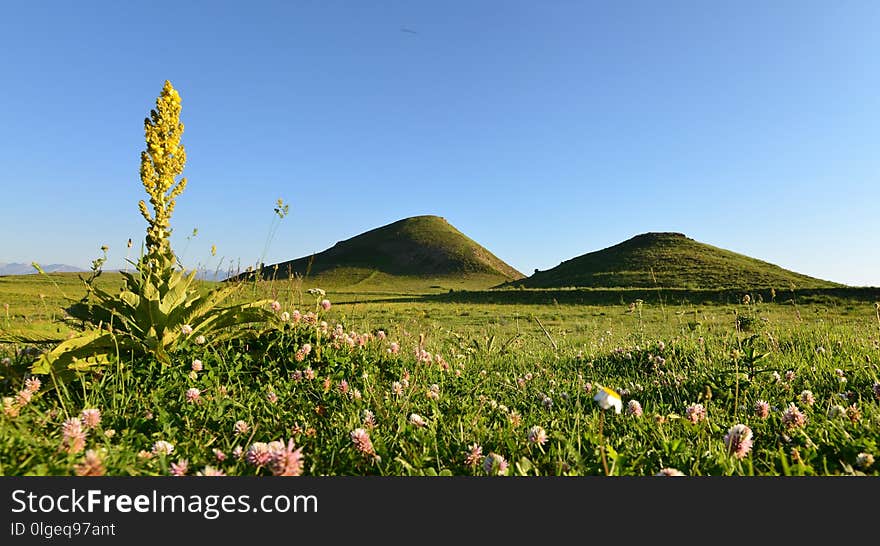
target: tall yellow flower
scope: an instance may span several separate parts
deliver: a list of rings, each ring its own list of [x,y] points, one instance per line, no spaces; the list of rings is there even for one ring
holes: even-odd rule
[[[174,209],[176,198],[184,191],[187,182],[186,178],[178,178],[182,173],[186,160],[185,148],[180,142],[184,126],[180,121],[181,101],[179,93],[174,89],[170,82],[166,80],[161,93],[156,102],[156,107],[144,121],[146,148],[141,154],[140,177],[143,185],[149,196],[152,215],[143,199],[139,203],[139,211],[148,223],[146,242],[147,252],[143,259],[146,267],[153,272],[168,269],[176,259],[170,247],[170,219]]]

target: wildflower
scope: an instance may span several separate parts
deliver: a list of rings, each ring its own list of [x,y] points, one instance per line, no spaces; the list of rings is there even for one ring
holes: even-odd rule
[[[355,428],[350,434],[351,439],[354,444],[356,449],[365,455],[375,456],[375,452],[368,432],[363,428]]]
[[[361,400],[362,398],[362,394],[360,390],[356,388],[350,391],[350,395],[352,399],[357,400]]]
[[[593,390],[593,386],[591,382],[586,382],[584,385],[584,391],[586,394],[590,394]]]
[[[800,399],[801,403],[807,406],[811,406],[815,403],[815,399],[813,393],[809,390],[804,390],[800,395]]]
[[[469,448],[469,452],[463,462],[468,466],[475,467],[479,462],[482,457],[482,447],[475,443],[467,447]]]
[[[205,344],[206,343],[206,339],[204,335],[198,335],[194,340],[196,344],[201,345]]]
[[[857,423],[862,417],[860,410],[855,403],[846,408],[846,414],[847,416],[853,424]]]
[[[313,370],[309,367],[307,367],[303,372],[304,376],[307,380],[311,380],[315,379],[316,376],[314,370]]]
[[[341,380],[338,386],[340,393],[345,394],[349,391],[349,386],[347,381],[343,379],[344,380]]]
[[[245,434],[248,432],[249,428],[248,424],[244,420],[239,420],[234,423],[234,432],[238,434]]]
[[[429,388],[426,395],[430,399],[435,400],[439,400],[439,391],[440,389],[438,384],[432,384]]]
[[[192,326],[188,324],[185,324],[181,326],[181,333],[184,335],[190,335],[193,331],[193,330]]]
[[[760,418],[764,419],[768,417],[770,413],[770,404],[763,400],[758,400],[754,406],[754,411],[756,416]]]
[[[115,429],[108,429],[104,431],[104,436],[109,439],[109,438],[113,438],[116,434],[116,433]]]
[[[144,450],[140,450],[137,454],[137,457],[140,459],[147,460],[152,459],[154,455],[149,451]]]
[[[544,408],[548,410],[552,409],[553,403],[553,399],[548,396],[544,396],[542,399],[542,404]]]
[[[33,394],[31,391],[25,388],[18,392],[16,398],[16,403],[22,407],[26,405],[31,401]]]
[[[598,386],[597,394],[592,398],[597,402],[603,410],[613,407],[618,415],[622,410],[622,402],[618,393],[611,389],[602,386]]]
[[[83,424],[86,428],[91,429],[96,428],[100,423],[101,419],[101,415],[100,410],[93,408],[88,408],[81,411],[80,418]]]
[[[331,307],[331,302],[327,299],[323,299],[320,303],[321,308],[325,311],[329,310]]]
[[[752,435],[752,430],[747,426],[743,424],[737,424],[730,428],[728,432],[723,439],[728,452],[738,459],[743,459],[751,449],[753,444]]]
[[[188,470],[188,459],[179,459],[176,463],[172,462],[170,465],[170,474],[173,476],[185,476]]]
[[[254,442],[248,449],[245,456],[246,461],[253,466],[264,466],[268,464],[272,456],[270,448],[268,444],[264,442]]]
[[[363,418],[363,423],[366,428],[371,429],[375,428],[377,426],[377,422],[375,416],[371,410],[365,409],[362,414]]]
[[[424,427],[427,423],[425,419],[420,415],[415,413],[411,413],[409,417],[410,423],[418,427]]]
[[[427,350],[422,349],[417,352],[417,357],[420,362],[430,364],[432,359],[432,355]]]
[[[8,357],[4,357],[0,362],[3,366],[7,366],[7,367],[11,365],[11,359]]]
[[[302,319],[302,315],[298,310],[294,310],[291,317],[294,323],[299,323]]]
[[[627,405],[627,413],[632,416],[636,417],[640,417],[643,413],[643,409],[640,403],[636,400],[630,400]]]
[[[773,377],[775,382],[778,383],[781,381],[781,377],[779,373],[776,371],[775,370],[772,374],[772,378]]]
[[[78,453],[84,449],[87,432],[82,427],[82,421],[78,418],[68,418],[62,425],[62,448],[71,454]]]
[[[786,372],[784,377],[787,382],[792,382],[796,377],[796,373],[792,370],[790,370]]]
[[[508,464],[504,457],[493,452],[490,452],[484,460],[483,468],[487,475],[505,475],[508,468]]]
[[[323,289],[317,288],[309,288],[307,292],[311,295],[323,297],[326,293]]]
[[[674,468],[668,467],[662,469],[654,475],[657,476],[663,476],[672,477],[685,476],[685,474]]]
[[[829,419],[837,419],[842,417],[846,415],[846,410],[843,406],[839,405],[832,405],[829,409],[827,414]]]
[[[705,407],[701,404],[697,403],[689,406],[685,409],[685,415],[687,419],[693,423],[698,423],[707,419],[707,413]]]
[[[389,346],[388,352],[395,355],[399,353],[400,347],[398,343],[396,342],[392,342]]]
[[[272,311],[277,312],[281,310],[281,306],[280,302],[276,301],[272,301],[270,304],[270,309],[271,307]]]
[[[790,404],[788,408],[784,412],[782,416],[782,423],[788,428],[795,428],[803,426],[806,422],[806,416],[797,408],[795,404]]]
[[[402,383],[398,381],[394,381],[391,386],[391,389],[393,393],[397,396],[401,396],[403,393],[403,388]]]
[[[168,442],[163,440],[159,440],[153,444],[151,451],[154,455],[168,455],[174,451],[174,446]]]
[[[215,448],[212,450],[216,460],[219,462],[221,462],[225,461],[227,457],[225,453],[221,450],[217,448]]]
[[[197,472],[195,476],[206,476],[213,477],[222,476],[226,476],[222,469],[218,469],[212,466],[208,465],[202,470]]]
[[[841,369],[837,368],[834,371],[836,376],[839,378],[843,378],[845,376],[845,372]]]
[[[868,467],[872,466],[875,461],[874,456],[870,453],[862,452],[857,455],[856,462],[856,466],[863,469],[867,469]]]
[[[285,311],[281,313],[280,318],[283,322],[288,322],[290,319],[290,313],[286,311]]]
[[[278,399],[278,397],[274,390],[269,390],[266,396],[268,401],[272,404],[273,404],[277,403]]]
[[[200,403],[200,390],[197,388],[190,388],[186,390],[185,395],[186,400],[188,403],[195,404]]]
[[[193,372],[199,372],[203,370],[203,364],[201,360],[197,359],[196,359],[191,363],[191,368]]]
[[[34,377],[25,380],[25,389],[32,394],[35,394],[41,387],[41,379]]]
[[[540,445],[544,445],[548,439],[546,432],[542,427],[538,426],[534,426],[529,429],[528,435],[528,439],[530,443],[535,443]]]
[[[83,460],[74,466],[74,471],[77,476],[103,476],[107,472],[97,451],[91,449],[86,451]]]
[[[243,448],[240,446],[236,446],[233,450],[231,454],[234,459],[239,460],[242,458],[243,454]]]
[[[521,424],[522,420],[521,414],[515,410],[509,413],[508,417],[509,421],[513,427],[517,427]]]
[[[385,340],[387,335],[386,336],[386,332],[383,330],[378,330],[376,333],[376,337],[380,340]]]
[[[293,439],[289,439],[288,443],[285,447],[282,442],[272,442],[275,444],[269,464],[269,467],[274,476],[301,476],[303,469],[302,448],[294,449],[294,444]]]

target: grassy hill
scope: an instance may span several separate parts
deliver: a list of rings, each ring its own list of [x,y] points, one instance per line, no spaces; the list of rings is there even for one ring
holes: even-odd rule
[[[513,268],[458,230],[440,216],[415,216],[377,228],[337,243],[332,247],[314,255],[265,266],[261,274],[264,279],[308,278],[311,283],[323,283],[332,286],[354,286],[364,289],[392,288],[400,284],[416,284],[436,288],[485,288],[509,281],[524,278],[523,274]],[[252,274],[245,273],[237,278],[246,277]]]
[[[693,240],[680,233],[661,232],[641,234],[616,245],[570,259],[551,269],[537,272],[528,278],[506,283],[507,286],[521,286],[529,288],[581,287],[604,288],[624,287],[631,288],[660,286],[669,288],[706,289],[736,288],[741,289],[770,288],[782,289],[797,288],[829,288],[843,285],[799,274],[769,263]]]

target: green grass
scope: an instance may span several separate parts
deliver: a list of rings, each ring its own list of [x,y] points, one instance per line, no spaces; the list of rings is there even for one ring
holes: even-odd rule
[[[773,288],[779,292],[793,289],[838,287],[842,285],[789,271],[775,265],[693,240],[677,233],[646,233],[605,249],[589,253],[570,259],[547,271],[540,271],[525,279],[509,282],[509,286],[522,286],[532,288],[572,287],[613,288],[624,287],[655,287],[689,289],[731,289],[752,290]]]
[[[481,457],[474,466],[464,462],[472,444],[505,457],[510,475],[650,475],[670,466],[690,475],[878,475],[878,465],[860,466],[867,454],[880,459],[880,403],[872,390],[880,375],[880,317],[869,296],[849,298],[831,294],[819,298],[741,303],[741,299],[682,302],[648,296],[637,306],[628,291],[619,291],[616,300],[590,303],[515,300],[525,290],[488,291],[497,301],[455,301],[460,294],[400,285],[362,292],[344,284],[326,294],[334,305],[316,320],[341,325],[349,337],[373,334],[363,345],[334,342],[316,326],[300,325],[271,333],[256,342],[190,344],[173,355],[173,365],[165,369],[148,358],[121,357],[114,365],[56,388],[50,376],[17,416],[0,415],[0,475],[71,474],[83,460],[84,452],[68,454],[62,447],[61,423],[88,407],[102,410],[101,425],[87,435],[85,449],[95,450],[109,475],[167,475],[170,463],[186,458],[191,474],[211,464],[229,474],[271,474],[270,470],[231,456],[236,446],[245,450],[256,442],[293,441],[302,451],[304,475],[383,475],[484,474]],[[36,276],[0,279],[0,303],[10,301],[10,326],[48,324],[53,310],[48,298],[53,286]],[[311,281],[289,280],[242,285],[241,297],[273,295],[289,312],[316,310]],[[2,344],[0,350],[10,363],[0,366],[0,396],[14,398],[23,387],[36,345]],[[592,398],[599,384],[623,391],[623,404],[637,399],[645,412],[641,417],[602,411]],[[754,433],[754,449],[742,460],[729,456],[723,439],[730,426],[745,423]],[[357,428],[367,428],[378,459],[358,452],[349,434]],[[786,427],[782,415],[792,403],[807,416],[804,426]],[[175,445],[172,456],[140,457],[159,439]],[[702,403],[709,419],[694,424],[686,418],[686,407]],[[550,438],[543,446],[529,441],[529,428],[541,426]],[[773,408],[767,420],[755,416],[753,406],[765,399]],[[76,276],[52,276],[63,290],[74,292]],[[198,387],[201,403],[187,403],[184,392]],[[408,421],[413,412],[424,417],[428,425],[420,428]],[[300,362],[295,356],[306,342],[314,349]],[[241,419],[250,426],[245,434],[235,433],[234,424]],[[800,399],[803,391],[810,390],[816,402],[809,406]],[[375,415],[375,428],[364,425],[365,410]],[[419,347],[431,355],[430,364],[416,358]],[[201,360],[205,370],[192,376],[191,363]],[[393,341],[400,345],[399,355],[388,353]],[[218,462],[212,450],[222,450],[227,459]],[[427,396],[431,386],[437,385],[438,399]],[[310,380],[300,375],[309,368],[316,376]]]

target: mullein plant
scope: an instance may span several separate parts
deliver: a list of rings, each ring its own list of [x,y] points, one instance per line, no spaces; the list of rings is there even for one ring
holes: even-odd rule
[[[184,126],[180,121],[181,97],[167,80],[162,91],[144,124],[147,149],[141,153],[140,178],[149,197],[149,207],[143,199],[139,203],[140,213],[148,224],[145,243],[146,251],[134,265],[135,270],[122,272],[124,283],[120,293],[112,294],[97,287],[94,282],[100,274],[100,263],[85,282],[87,295],[66,309],[69,315],[79,322],[84,331],[42,354],[32,367],[33,374],[63,373],[109,363],[111,356],[132,353],[151,355],[165,366],[171,363],[170,353],[192,339],[220,341],[243,333],[235,326],[258,323],[267,328],[276,320],[274,311],[268,309],[271,299],[230,305],[222,304],[239,289],[239,285],[229,285],[201,295],[195,280],[196,270],[187,272],[180,265],[170,245],[170,221],[177,199],[186,188],[187,180],[180,177],[186,161],[185,149],[180,141]]]

